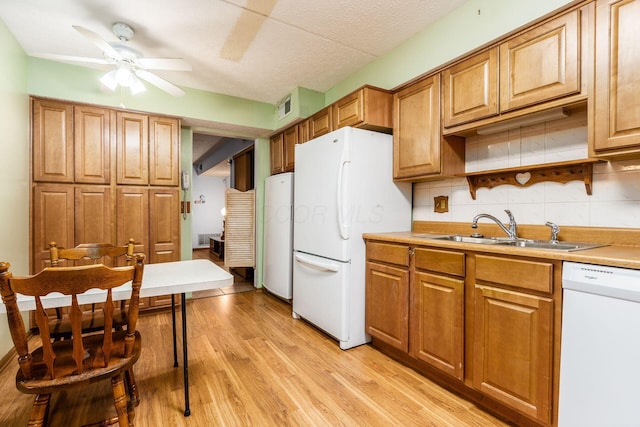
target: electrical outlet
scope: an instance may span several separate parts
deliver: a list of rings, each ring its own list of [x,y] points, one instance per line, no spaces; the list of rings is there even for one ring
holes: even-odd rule
[[[434,198],[434,212],[439,213],[444,213],[448,212],[448,196],[437,196],[435,197]]]

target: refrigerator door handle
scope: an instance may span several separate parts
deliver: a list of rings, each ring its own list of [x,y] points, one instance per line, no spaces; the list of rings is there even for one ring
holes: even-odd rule
[[[295,260],[300,263],[310,268],[321,271],[330,272],[339,272],[339,266],[333,263],[325,262],[321,262],[310,259],[300,254],[295,254]]]
[[[350,160],[344,158],[344,152],[341,160],[340,169],[338,177],[337,188],[337,204],[338,226],[340,235],[343,240],[347,240],[350,238],[349,225],[345,220],[344,203],[344,182],[346,175],[346,168],[350,161]]]

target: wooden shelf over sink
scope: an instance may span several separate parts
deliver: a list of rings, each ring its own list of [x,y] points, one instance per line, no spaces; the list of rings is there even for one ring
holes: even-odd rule
[[[570,161],[517,167],[504,169],[484,171],[463,174],[467,179],[472,199],[476,200],[476,190],[483,187],[492,188],[501,185],[509,184],[518,187],[527,187],[540,182],[549,181],[561,183],[566,183],[570,181],[579,180],[584,181],[587,195],[592,195],[592,171],[594,163],[602,162],[602,160],[596,159],[583,159]]]

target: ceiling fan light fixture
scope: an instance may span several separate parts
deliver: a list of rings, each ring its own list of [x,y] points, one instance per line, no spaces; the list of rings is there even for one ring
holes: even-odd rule
[[[114,92],[118,85],[118,83],[116,79],[116,71],[118,70],[111,70],[102,76],[99,80],[105,87]]]
[[[131,90],[132,95],[135,95],[146,91],[146,87],[144,85],[137,77],[133,76],[132,77],[132,83],[130,87],[130,92]]]
[[[126,67],[120,66],[116,71],[115,75],[115,79],[120,86],[126,87],[130,87],[133,83],[133,79],[134,77],[130,69]]]
[[[120,66],[118,69],[111,70],[102,76],[99,80],[103,85],[111,91],[115,91],[118,86],[127,87],[130,89],[132,96],[146,91],[145,85],[128,69]]]

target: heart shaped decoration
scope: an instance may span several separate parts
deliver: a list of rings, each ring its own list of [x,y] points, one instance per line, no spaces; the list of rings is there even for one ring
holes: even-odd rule
[[[531,173],[527,172],[523,173],[519,173],[515,175],[515,180],[521,185],[525,185],[531,178]]]

